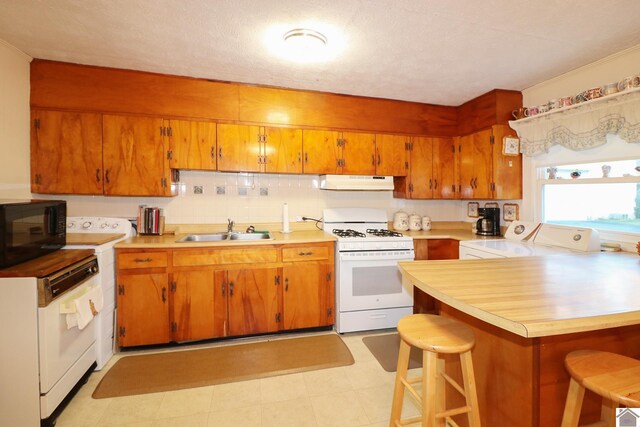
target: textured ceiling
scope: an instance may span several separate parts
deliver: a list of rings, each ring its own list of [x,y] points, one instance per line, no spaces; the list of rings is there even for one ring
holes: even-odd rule
[[[38,58],[231,81],[450,105],[458,105],[494,88],[520,90],[616,52],[640,44],[640,0],[379,0],[110,0],[0,0],[0,38],[33,57]],[[275,57],[264,43],[265,35],[274,28],[309,27],[325,32],[332,44],[342,43],[341,53],[329,63],[298,64]]]

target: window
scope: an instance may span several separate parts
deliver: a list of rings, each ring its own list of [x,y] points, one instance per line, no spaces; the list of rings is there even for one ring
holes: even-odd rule
[[[538,168],[538,176],[542,177],[542,216],[544,222],[567,225],[573,225],[626,233],[640,233],[640,160],[626,160],[622,161],[562,165]]]

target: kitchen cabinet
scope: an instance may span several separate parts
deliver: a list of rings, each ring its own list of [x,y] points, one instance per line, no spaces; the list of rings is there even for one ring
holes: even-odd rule
[[[126,253],[117,255],[117,261],[118,267],[116,279],[117,289],[117,341],[119,346],[124,347],[166,343],[170,341],[169,293],[169,277],[166,270],[168,260],[166,251],[154,252],[145,252]]]
[[[216,170],[216,124],[212,122],[205,122],[182,120],[164,120],[165,133],[168,138],[169,146],[169,165],[171,169],[206,170]]]
[[[515,136],[515,132],[503,125],[495,125],[490,128],[467,135],[458,138],[460,157],[460,193],[462,199],[517,199],[522,198],[521,155],[515,156],[506,156],[502,154],[502,140],[505,135]]]
[[[104,176],[104,195],[139,196],[172,196],[171,174],[167,157],[165,152],[164,125],[163,119],[127,116],[103,115],[103,154]]]
[[[376,135],[368,133],[346,132],[319,130],[303,130],[304,163],[303,168],[305,174],[349,174],[372,175],[376,174],[376,156],[375,147]]]
[[[414,246],[415,260],[435,260],[458,259],[459,255],[459,241],[454,239],[414,239]],[[435,299],[419,289],[414,287],[414,313],[422,313],[439,314],[439,302]]]
[[[101,114],[60,112],[56,111],[33,110],[31,116],[31,191],[35,193],[54,194],[72,194],[101,195],[103,191],[102,130]]]
[[[376,175],[385,176],[406,176],[409,168],[407,157],[407,145],[411,137],[405,136],[395,135],[377,134],[375,143],[376,147]]]
[[[217,310],[220,306],[219,300],[226,304],[226,296],[224,291],[218,293],[215,281],[215,275],[213,270],[178,271],[172,274],[171,290],[172,296],[172,318],[171,327],[173,339],[177,341],[189,341],[224,336],[225,324],[216,317]]]
[[[399,177],[394,179],[394,197],[421,199],[453,199],[459,197],[456,189],[457,179],[456,152],[453,138],[411,137],[407,145],[408,171],[407,177]]]
[[[228,336],[236,336],[270,332],[276,332],[279,328],[281,316],[278,307],[279,284],[280,280],[277,268],[252,268],[248,269],[230,270],[216,273],[226,284],[228,299]]]
[[[232,171],[282,173],[302,173],[302,130],[297,129],[229,124],[217,124],[217,161],[219,170]]]
[[[282,293],[283,307],[283,323],[282,328],[287,330],[332,325],[334,321],[334,243],[290,246],[282,248],[282,258],[284,265],[282,269],[283,285]]]

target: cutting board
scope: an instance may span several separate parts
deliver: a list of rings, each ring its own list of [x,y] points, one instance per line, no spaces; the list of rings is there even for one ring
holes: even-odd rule
[[[116,240],[125,236],[125,234],[113,234],[91,233],[67,233],[66,237],[66,241],[67,245],[88,245],[95,246],[100,245]]]

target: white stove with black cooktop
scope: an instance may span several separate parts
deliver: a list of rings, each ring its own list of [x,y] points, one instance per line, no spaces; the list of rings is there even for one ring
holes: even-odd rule
[[[413,287],[403,286],[401,276],[397,266],[398,261],[414,260],[413,238],[388,230],[388,220],[386,212],[382,210],[365,208],[336,208],[323,210],[323,230],[337,236],[336,253],[336,328],[338,333],[389,328],[395,328],[399,319],[413,312]]]

